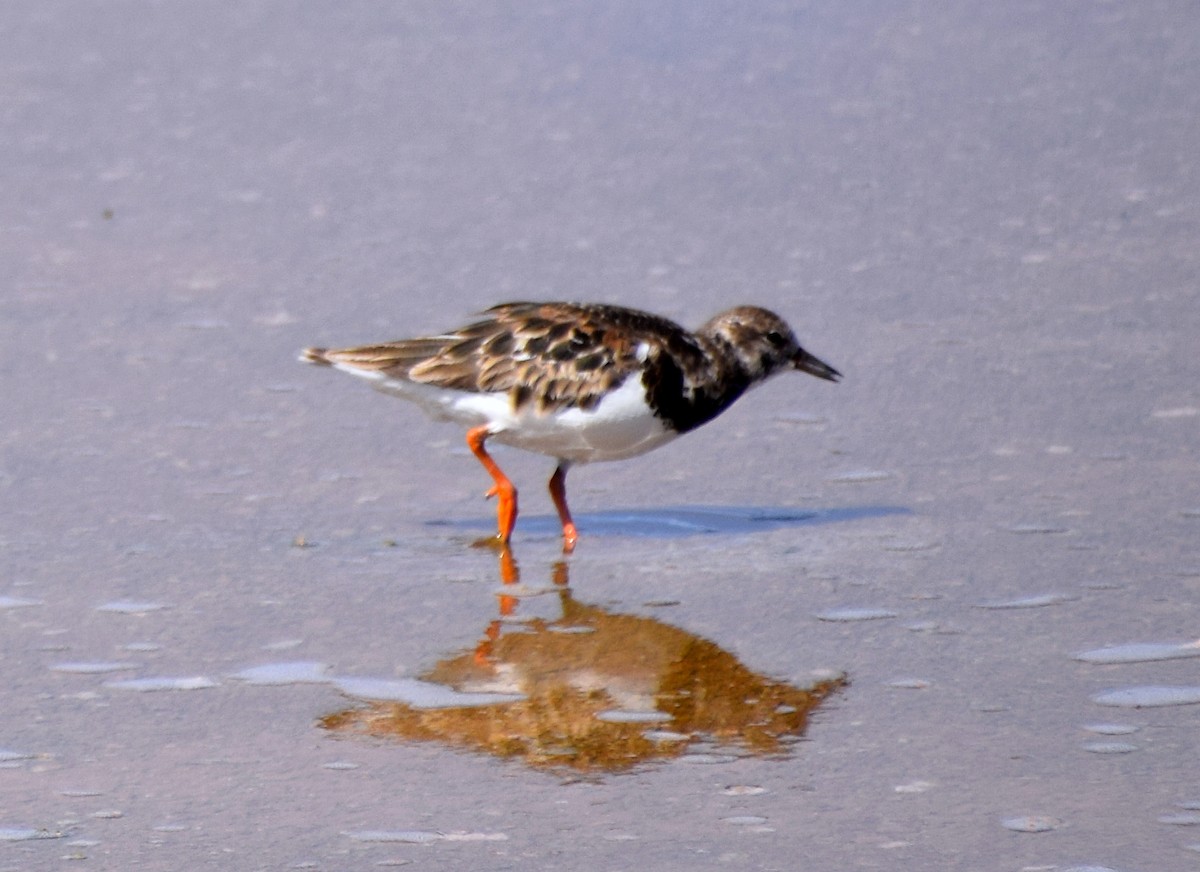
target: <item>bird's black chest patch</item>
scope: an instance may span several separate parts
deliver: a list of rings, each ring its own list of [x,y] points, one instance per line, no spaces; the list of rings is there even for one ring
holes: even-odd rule
[[[642,379],[650,408],[676,432],[685,433],[713,419],[737,399],[746,389],[749,383],[747,379],[728,374],[716,376],[712,372],[700,371],[704,367],[699,363],[691,373],[680,362],[680,356],[668,353],[656,353],[647,360]]]

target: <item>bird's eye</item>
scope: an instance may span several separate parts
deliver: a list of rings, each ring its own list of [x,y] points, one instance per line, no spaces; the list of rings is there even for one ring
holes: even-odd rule
[[[786,344],[783,336],[778,331],[771,331],[766,334],[767,340],[774,346],[778,348]]]

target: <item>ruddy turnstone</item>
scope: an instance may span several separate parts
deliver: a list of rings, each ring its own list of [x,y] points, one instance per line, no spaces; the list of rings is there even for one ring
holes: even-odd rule
[[[750,388],[785,370],[797,370],[835,382],[842,374],[803,349],[787,324],[777,314],[754,306],[739,306],[716,316],[693,333],[654,314],[619,306],[548,302],[512,302],[491,307],[476,322],[444,334],[336,350],[308,348],[300,359],[333,367],[369,380],[376,389],[416,402],[432,417],[468,426],[467,444],[495,482],[486,495],[498,497],[498,543],[508,543],[518,514],[517,490],[484,447],[488,439],[557,458],[558,464],[548,484],[561,523],[565,550],[571,551],[579,535],[566,503],[565,476],[571,464],[622,459],[645,453],[713,419]]]

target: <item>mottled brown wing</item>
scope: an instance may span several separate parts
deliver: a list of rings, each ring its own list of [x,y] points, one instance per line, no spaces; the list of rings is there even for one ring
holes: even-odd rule
[[[703,363],[703,353],[690,333],[668,319],[634,309],[563,302],[511,302],[488,309],[481,320],[445,334],[333,351],[319,351],[313,362],[335,362],[386,373],[392,377],[455,390],[509,393],[516,409],[531,402],[540,410],[574,407],[592,409],[606,393],[643,368],[643,360],[656,371],[670,349],[671,359],[688,370]]]
[[[454,343],[407,371],[410,380],[466,390],[509,393],[516,409],[532,401],[540,411],[566,407],[593,408],[607,392],[641,369],[637,346],[645,340],[618,316],[626,310],[561,303],[507,303],[489,309],[482,320],[456,331]]]
[[[501,304],[485,311],[483,319],[447,334],[322,353],[326,360],[383,372],[392,377],[463,391],[509,393],[516,408],[534,402],[539,411],[567,407],[594,408],[605,393],[642,369],[641,352],[652,361],[666,348],[686,359],[703,357],[690,334],[672,322],[643,312],[614,306],[520,302]]]

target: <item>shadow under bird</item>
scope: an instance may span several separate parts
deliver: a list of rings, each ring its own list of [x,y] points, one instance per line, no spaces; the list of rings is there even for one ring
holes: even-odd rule
[[[467,426],[467,444],[495,482],[486,496],[497,496],[498,544],[508,543],[518,515],[517,490],[485,448],[488,439],[558,459],[548,487],[562,525],[564,551],[572,550],[579,535],[567,505],[564,480],[571,464],[624,459],[643,454],[715,418],[750,388],[784,371],[801,371],[835,383],[842,374],[802,348],[790,327],[775,313],[755,306],[739,306],[717,315],[693,332],[654,314],[620,306],[558,302],[514,302],[493,306],[471,324],[442,334],[342,349],[308,348],[300,359],[329,366],[368,380],[376,389],[417,403],[433,418]]]

